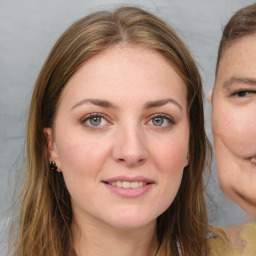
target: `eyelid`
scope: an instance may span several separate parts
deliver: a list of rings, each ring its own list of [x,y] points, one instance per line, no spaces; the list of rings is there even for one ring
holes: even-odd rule
[[[91,113],[87,114],[80,119],[81,124],[88,128],[93,129],[100,129],[109,125],[110,123],[111,125],[110,119],[109,117],[102,113],[94,112],[95,113]],[[86,121],[90,119],[91,118],[93,117],[100,117],[104,119],[108,123],[107,125],[103,125],[95,126],[86,124]]]
[[[231,92],[230,96],[233,97],[241,97],[241,98],[245,97],[249,94],[256,94],[256,90],[247,89],[243,88],[239,88],[241,89],[236,89],[235,91]],[[236,95],[240,92],[241,92],[247,93],[248,94],[244,96],[240,96]]]
[[[168,128],[176,124],[176,122],[173,117],[167,114],[161,113],[156,113],[158,114],[153,114],[149,116],[148,121],[145,123],[149,123],[153,119],[157,117],[163,118],[169,122],[171,124],[167,126],[169,127],[158,126],[154,126],[154,128],[161,129]]]

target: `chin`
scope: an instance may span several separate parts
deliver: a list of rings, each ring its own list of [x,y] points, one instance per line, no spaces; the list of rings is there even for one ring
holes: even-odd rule
[[[109,222],[110,225],[118,229],[139,229],[149,225],[154,225],[157,217],[147,216],[143,216],[142,214],[138,215],[133,215],[130,213],[131,214],[119,215],[115,215]]]

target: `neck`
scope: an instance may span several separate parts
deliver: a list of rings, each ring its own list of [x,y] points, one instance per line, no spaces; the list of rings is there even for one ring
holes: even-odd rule
[[[77,256],[103,256],[107,255],[120,256],[156,256],[158,244],[156,234],[156,222],[151,223],[143,227],[135,229],[125,229],[115,228],[99,221],[81,223],[74,219],[72,226],[72,230],[74,239],[74,246]]]

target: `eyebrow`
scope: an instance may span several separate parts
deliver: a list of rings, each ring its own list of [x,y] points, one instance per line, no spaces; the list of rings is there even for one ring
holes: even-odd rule
[[[106,100],[98,99],[94,99],[88,98],[90,99],[84,99],[75,104],[71,109],[72,110],[84,104],[88,103],[105,108],[119,109],[118,108],[118,106]],[[151,101],[146,102],[145,107],[144,107],[146,110],[152,108],[158,107],[171,103],[175,105],[182,110],[182,106],[176,101],[173,99],[169,98],[167,99],[163,99],[159,100]]]
[[[90,103],[94,105],[106,108],[110,108],[117,109],[118,107],[112,103],[108,101],[99,99],[84,99],[80,101],[71,108],[71,110],[75,109],[77,107],[87,103]]]
[[[256,86],[256,79],[247,77],[230,77],[232,78],[224,82],[223,87],[226,88],[233,84],[234,83],[236,83],[243,84]]]
[[[145,105],[145,109],[153,108],[155,107],[159,107],[165,105],[169,103],[171,103],[175,105],[182,110],[182,106],[175,100],[170,98],[166,99],[165,99],[153,101],[147,102]]]

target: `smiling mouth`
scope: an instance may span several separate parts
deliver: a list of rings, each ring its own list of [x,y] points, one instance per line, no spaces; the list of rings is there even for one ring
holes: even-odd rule
[[[121,181],[110,182],[104,181],[104,183],[110,185],[115,186],[121,188],[131,189],[135,189],[141,187],[151,184],[153,184],[149,182],[137,181],[128,182],[130,181],[123,181],[119,180]]]
[[[246,160],[252,163],[252,164],[256,165],[256,156],[253,156],[255,157],[246,158]]]

